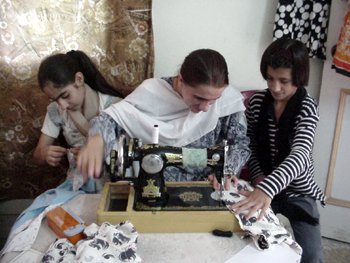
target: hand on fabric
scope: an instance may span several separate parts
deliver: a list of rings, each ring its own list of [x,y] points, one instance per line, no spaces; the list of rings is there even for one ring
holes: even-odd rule
[[[97,178],[100,177],[103,165],[103,159],[104,143],[102,137],[99,135],[95,135],[90,137],[87,143],[80,151],[78,155],[77,162],[77,167],[84,177],[84,181],[87,181],[88,177],[92,178],[93,177]]]
[[[227,176],[224,185],[224,190],[228,190],[231,188],[231,184],[232,185],[236,187],[238,183],[238,178],[235,176],[229,176],[228,178]],[[209,183],[210,181],[215,191],[219,191],[221,187],[221,184],[218,182],[216,177],[215,174],[212,174],[208,176]]]
[[[43,147],[42,150],[43,151],[42,156],[45,156],[45,161],[50,165],[54,167],[58,166],[63,158],[66,154],[67,153],[67,149],[63,147],[59,146],[51,145],[46,146],[48,147]]]
[[[80,148],[76,147],[78,148],[70,148],[69,150],[74,156],[75,161],[77,161],[78,155],[80,151]]]
[[[248,220],[247,215],[250,211],[248,208],[241,212],[235,212],[240,210],[233,210],[234,204],[238,204],[239,205],[251,195],[253,194],[254,189],[249,182],[239,179],[236,187],[232,187],[221,196],[219,196],[220,200],[224,202],[228,208],[235,216],[241,228],[245,232],[243,236],[250,236],[253,240],[254,243],[259,250],[265,250],[282,243],[289,245],[296,253],[300,255],[302,251],[301,247],[293,240],[292,236],[283,226],[279,221],[279,220],[270,207],[265,212],[259,215],[263,215],[261,220],[258,220],[260,208]],[[259,191],[254,190],[259,194]],[[214,198],[213,198],[215,200],[219,200]]]
[[[252,192],[248,191],[240,190],[239,193],[247,197],[247,198],[232,205],[231,208],[232,209],[238,214],[246,210],[248,211],[246,218],[248,220],[259,210],[261,210],[257,219],[260,220],[262,219],[266,211],[270,206],[272,199],[261,190],[257,188],[255,188]]]

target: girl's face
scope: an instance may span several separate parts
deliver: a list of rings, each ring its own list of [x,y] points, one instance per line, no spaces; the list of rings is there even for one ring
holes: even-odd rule
[[[295,93],[297,89],[297,87],[293,85],[292,80],[292,69],[288,68],[277,68],[275,69],[269,66],[267,68],[267,85],[275,101],[280,102],[288,102],[288,101]]]
[[[201,85],[194,87],[187,85],[183,80],[181,76],[179,76],[179,91],[184,101],[188,106],[193,113],[197,113],[202,111],[207,112],[212,104],[219,98],[220,98],[225,87],[216,87],[208,85]]]
[[[54,85],[49,85],[45,86],[43,90],[45,94],[49,97],[51,101],[56,101],[62,110],[81,111],[84,102],[85,94],[84,79],[82,74],[79,72],[76,74],[75,83],[72,83],[66,86],[61,88],[56,88],[52,86]]]

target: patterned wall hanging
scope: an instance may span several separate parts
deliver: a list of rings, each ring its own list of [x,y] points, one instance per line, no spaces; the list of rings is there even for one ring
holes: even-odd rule
[[[324,59],[326,58],[326,49],[325,45],[327,38],[328,21],[330,10],[331,0],[279,0],[275,17],[275,23],[273,33],[273,38],[276,39],[286,37],[293,39],[297,39],[303,42],[308,48],[310,57]]]
[[[344,19],[344,23],[342,27],[338,41],[337,41],[335,53],[333,57],[332,66],[336,71],[336,72],[350,77],[350,9],[349,9]]]

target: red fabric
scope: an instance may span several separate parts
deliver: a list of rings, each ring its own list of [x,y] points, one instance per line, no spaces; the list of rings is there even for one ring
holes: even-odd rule
[[[247,91],[242,91],[241,94],[243,95],[244,99],[244,103],[245,107],[247,107],[250,99],[252,95],[257,91],[255,90],[245,90]]]
[[[333,60],[332,68],[335,68],[336,72],[348,76],[350,76],[350,41],[349,43],[350,35],[350,10],[349,10],[346,15],[344,20],[344,24],[341,31],[336,47],[336,51],[334,55]]]

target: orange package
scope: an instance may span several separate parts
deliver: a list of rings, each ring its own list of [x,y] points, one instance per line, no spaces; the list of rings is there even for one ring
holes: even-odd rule
[[[48,225],[59,238],[67,238],[72,244],[76,244],[81,239],[85,238],[85,234],[83,233],[85,226],[83,220],[71,211],[68,211],[61,207],[58,207],[46,213]]]

